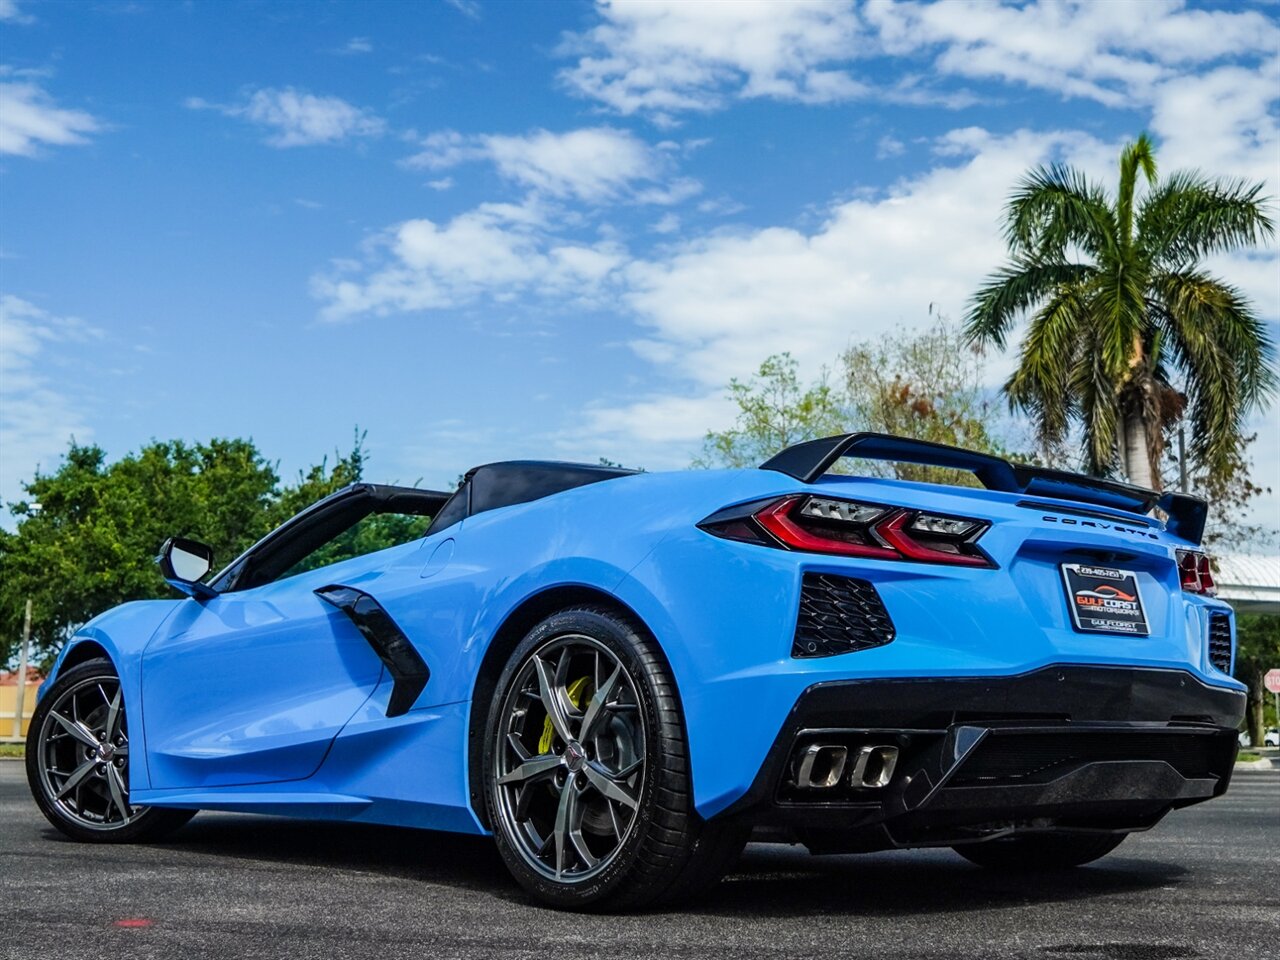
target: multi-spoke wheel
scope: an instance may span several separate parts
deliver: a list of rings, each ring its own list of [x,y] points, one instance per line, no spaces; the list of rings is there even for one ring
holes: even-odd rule
[[[107,661],[98,660],[70,670],[42,698],[33,717],[28,736],[26,760],[29,783],[37,803],[53,825],[76,839],[114,841],[149,838],[182,825],[194,814],[190,811],[163,810],[131,805],[129,797],[130,743],[120,681]]]
[[[702,822],[693,811],[685,750],[685,738],[674,686],[656,645],[626,620],[605,609],[583,607],[559,612],[536,627],[517,648],[501,677],[488,719],[484,772],[487,810],[504,859],[518,880],[537,895],[558,906],[636,906],[688,892],[716,878],[730,857],[742,849],[740,832]]]
[[[498,812],[507,833],[517,839],[517,848],[532,868],[557,881],[581,881],[604,870],[620,849],[634,821],[644,783],[645,734],[634,684],[616,655],[591,637],[569,634],[544,644],[527,658],[509,688],[503,706],[503,738],[495,753]]]

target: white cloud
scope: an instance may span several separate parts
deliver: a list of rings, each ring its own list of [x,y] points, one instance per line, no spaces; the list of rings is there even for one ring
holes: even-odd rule
[[[501,302],[517,296],[554,296],[567,301],[592,297],[625,259],[621,250],[607,240],[590,245],[560,239],[548,230],[548,213],[534,204],[520,205],[487,202],[442,224],[425,218],[409,220],[382,232],[367,245],[363,262],[335,264],[333,271],[312,278],[312,293],[325,303],[321,314],[332,321],[366,313],[381,315],[397,311],[431,311],[464,305],[486,297]]]
[[[913,180],[901,182],[884,195],[857,198],[832,206],[823,224],[811,231],[782,226],[716,234],[688,241],[661,257],[628,265],[625,298],[647,331],[634,345],[642,355],[704,386],[718,386],[753,369],[767,355],[789,349],[811,374],[834,359],[851,338],[868,337],[927,322],[930,304],[956,318],[981,277],[1004,258],[997,217],[1010,186],[1029,166],[1065,151],[1071,155],[1107,156],[1109,150],[1081,134],[1021,132],[1002,139],[977,129],[962,129],[943,137],[936,146],[950,161]]]
[[[684,395],[654,393],[641,399],[614,406],[595,404],[584,409],[580,422],[550,438],[558,457],[591,461],[602,455],[615,459],[623,456],[627,464],[640,464],[651,470],[682,469],[699,453],[708,426],[730,422],[734,409],[720,389]]]
[[[1147,0],[1141,3],[1106,3],[1052,0],[1016,6],[979,0],[955,0],[934,4],[870,0],[863,13],[886,53],[897,56],[924,53],[935,54],[934,69],[944,74],[1022,84],[1071,97],[1090,98],[1109,107],[1128,108],[1152,103],[1160,84],[1195,66],[1242,55],[1273,56],[1280,45],[1280,26],[1259,11],[1191,10],[1180,0]]]
[[[92,433],[76,404],[52,384],[47,372],[51,363],[47,350],[50,344],[96,338],[101,334],[77,319],[56,317],[27,301],[12,295],[0,295],[0,451],[0,501],[9,502],[20,497],[22,480],[29,479],[36,464],[47,466],[64,452],[71,437],[84,442]]]
[[[460,12],[470,19],[477,20],[481,18],[481,8],[478,0],[445,0],[446,3]]]
[[[680,229],[681,223],[680,217],[674,213],[668,212],[650,227],[651,231],[655,233],[665,235],[675,233]]]
[[[557,133],[539,129],[522,136],[498,135],[464,135],[454,131],[441,131],[424,138],[421,151],[404,162],[408,167],[443,170],[470,161],[491,161],[503,178],[548,197],[598,203],[626,200],[644,203],[671,204],[690,197],[701,189],[696,181],[672,176],[674,164],[667,152],[650,146],[629,132],[608,127],[593,127]]]
[[[34,156],[42,146],[77,145],[87,143],[86,135],[102,130],[103,124],[87,112],[59,107],[44,89],[32,82],[0,82],[0,154]]]
[[[1053,0],[1017,5],[980,0],[951,0],[945,3],[871,1],[858,10],[850,0],[812,0],[693,3],[682,0],[598,0],[598,25],[568,38],[560,51],[578,59],[560,74],[568,89],[623,114],[645,113],[661,123],[671,123],[679,112],[717,110],[735,99],[759,97],[819,104],[860,98],[961,108],[979,101],[967,91],[937,89],[937,75],[1028,85],[1068,97],[1085,97],[1115,108],[1152,105],[1161,85],[1198,67],[1239,56],[1273,57],[1280,46],[1280,24],[1259,10],[1190,10],[1182,0],[1147,0],[1137,3]],[[932,71],[902,73],[892,85],[875,85],[856,78],[849,70],[856,60],[885,55],[927,61]]]
[[[886,159],[898,156],[905,152],[905,146],[902,141],[890,135],[884,135],[878,140],[877,144],[876,155],[877,159]]]
[[[266,140],[269,145],[280,148],[340,143],[353,138],[378,136],[385,132],[385,122],[374,114],[336,97],[315,95],[291,87],[281,88],[265,88],[253,91],[242,104],[215,104],[200,98],[188,98],[184,105],[192,109],[212,109],[230,117],[239,118],[273,130]]]
[[[367,37],[352,37],[338,52],[348,55],[354,55],[367,54],[373,52],[374,47],[372,41]]]
[[[577,63],[560,74],[568,88],[624,114],[644,112],[663,117],[682,111],[715,109],[732,97],[761,97],[808,102],[826,102],[860,96],[865,86],[832,64],[849,59],[858,47],[858,22],[852,3],[847,0],[791,0],[787,3],[750,0],[743,2],[690,3],[683,0],[601,0],[597,7],[602,23],[567,40],[563,52],[580,55]]]
[[[454,186],[454,181],[452,177],[445,177],[427,181],[426,185],[430,188],[439,192],[447,191]]]
[[[0,22],[23,24],[30,24],[35,22],[35,17],[22,11],[17,0],[0,0]]]
[[[811,231],[782,226],[712,233],[630,263],[619,273],[618,289],[646,331],[631,346],[652,365],[659,387],[641,402],[596,405],[570,430],[628,456],[660,456],[660,445],[649,440],[664,435],[683,448],[703,429],[724,427],[731,419],[727,407],[713,404],[730,377],[747,375],[769,354],[790,350],[809,377],[832,364],[849,342],[926,326],[931,312],[959,319],[978,281],[1006,258],[998,218],[1012,184],[1032,165],[1057,159],[1079,166],[1110,187],[1120,143],[1107,143],[1075,131],[1044,132],[1022,131],[1003,137],[969,127],[951,132],[935,142],[934,151],[945,163],[880,195],[864,195],[832,205],[824,221]],[[1280,264],[1273,249],[1210,263],[1253,298],[1265,318],[1280,320]],[[1278,474],[1275,444],[1260,443],[1257,458],[1260,474]],[[1013,351],[988,359],[992,384],[1002,381],[1015,359]],[[686,401],[706,415],[683,427],[670,413]],[[1268,430],[1280,421],[1275,409],[1261,423]],[[1259,507],[1276,511],[1279,496]]]

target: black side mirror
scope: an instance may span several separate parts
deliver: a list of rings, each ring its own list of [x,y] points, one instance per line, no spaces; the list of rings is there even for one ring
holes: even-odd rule
[[[164,542],[156,559],[164,579],[177,590],[197,599],[205,599],[216,595],[216,591],[201,582],[213,568],[213,552],[211,547],[198,541],[182,538],[170,538]]]

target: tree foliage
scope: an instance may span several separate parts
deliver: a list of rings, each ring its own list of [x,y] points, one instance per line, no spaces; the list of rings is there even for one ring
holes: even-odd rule
[[[728,398],[739,408],[734,425],[725,431],[709,431],[705,436],[703,454],[694,461],[694,467],[755,467],[785,447],[806,440],[842,432],[846,419],[837,395],[824,376],[812,385],[804,386],[800,381],[797,362],[788,352],[766,358],[756,374],[746,380],[732,379],[727,388]]]
[[[212,545],[217,564],[227,563],[274,527],[313,501],[361,478],[365,464],[362,435],[357,435],[351,453],[300,472],[295,482],[282,485],[275,468],[248,439],[215,439],[203,444],[159,440],[110,464],[100,446],[72,444],[58,468],[25,484],[26,499],[9,506],[18,523],[14,532],[0,530],[0,665],[9,661],[20,640],[26,598],[33,600],[32,636],[36,662],[52,657],[69,634],[99,612],[126,601],[174,596],[152,561],[165,538],[182,535]],[[408,540],[422,532],[424,519],[387,516],[370,518],[313,554],[299,570]]]
[[[1252,477],[1249,446],[1257,440],[1257,434],[1242,437],[1225,475],[1218,476],[1195,470],[1195,464],[1189,464],[1184,485],[1176,452],[1177,446],[1172,444],[1164,465],[1165,485],[1180,488],[1204,498],[1209,506],[1203,543],[1210,552],[1251,552],[1261,548],[1274,552],[1280,532],[1274,527],[1250,520],[1252,504],[1257,497],[1271,494],[1272,488],[1264,484],[1255,483]]]
[[[1261,745],[1267,701],[1270,695],[1263,685],[1263,676],[1268,670],[1280,668],[1280,615],[1240,614],[1237,618],[1237,646],[1234,675],[1249,687],[1246,721],[1252,742]]]
[[[977,451],[1001,454],[1006,453],[999,437],[1002,419],[983,388],[983,366],[980,352],[965,342],[963,334],[953,325],[941,319],[927,330],[894,338],[883,338],[851,346],[842,357],[846,421],[856,428],[958,446]],[[966,472],[912,464],[893,464],[887,469],[899,479],[976,485],[976,480]]]
[[[841,357],[835,384],[827,371],[811,384],[801,383],[796,360],[786,353],[768,358],[752,378],[731,381],[726,392],[738,410],[734,425],[725,431],[709,431],[695,466],[754,467],[789,445],[813,438],[855,431],[873,431],[959,445],[986,452],[1003,453],[1000,439],[1001,413],[984,395],[981,356],[965,343],[959,329],[941,319],[930,328],[894,338],[869,340],[852,345]],[[972,482],[971,476],[940,468],[906,464],[864,464],[859,471],[936,482]]]
[[[1268,401],[1275,388],[1274,349],[1264,325],[1240,290],[1206,272],[1200,262],[1211,255],[1253,246],[1275,235],[1261,184],[1207,178],[1198,172],[1179,172],[1159,181],[1152,142],[1144,134],[1121,151],[1118,187],[1113,195],[1071,167],[1056,165],[1032,170],[1018,186],[1006,209],[1005,232],[1011,260],[985,281],[972,300],[965,324],[970,338],[1002,347],[1024,317],[1029,317],[1018,367],[1004,387],[1011,406],[1032,416],[1045,447],[1059,444],[1079,426],[1087,471],[1107,476],[1122,464],[1133,482],[1159,487],[1159,465],[1168,428],[1185,416],[1190,421],[1190,455],[1215,483],[1230,477],[1248,413]]]

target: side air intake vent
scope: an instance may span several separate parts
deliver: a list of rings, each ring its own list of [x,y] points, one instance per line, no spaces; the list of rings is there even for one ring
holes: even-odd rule
[[[1209,659],[1213,666],[1218,670],[1224,673],[1230,673],[1232,662],[1230,619],[1228,614],[1215,612],[1210,614],[1209,623]]]
[[[896,630],[873,585],[865,580],[827,574],[807,573],[803,578],[799,613],[791,655],[797,658],[824,657],[877,647],[892,642]]]

